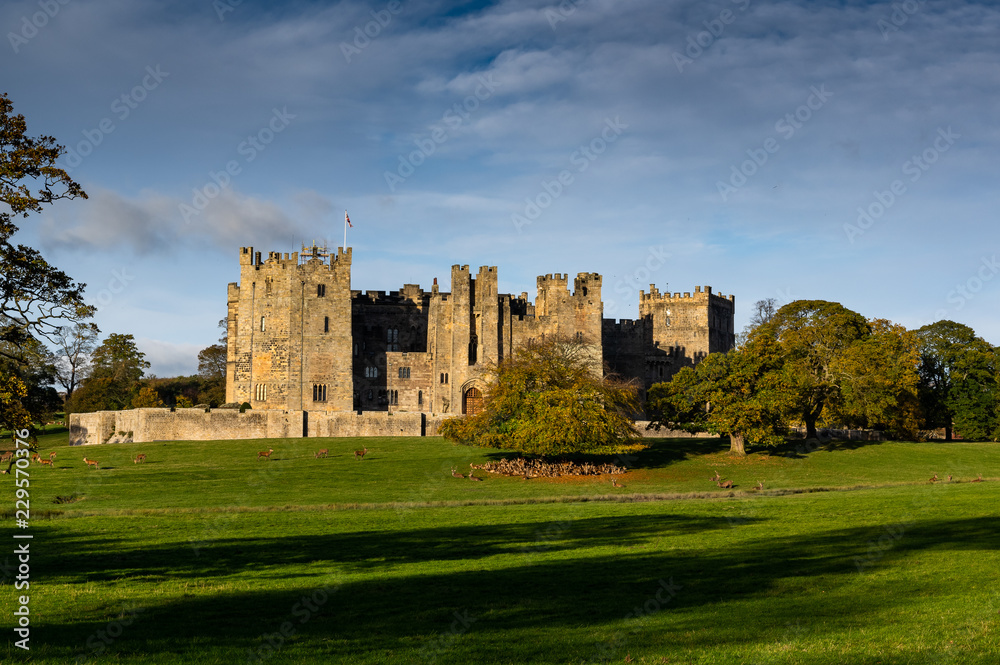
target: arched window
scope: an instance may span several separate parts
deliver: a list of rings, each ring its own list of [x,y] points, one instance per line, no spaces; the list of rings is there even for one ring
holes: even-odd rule
[[[262,316],[260,320],[260,330],[261,332],[265,332],[266,328],[266,317]]]
[[[422,390],[418,391],[417,402],[418,406],[422,406],[423,404],[423,397]]]
[[[328,333],[329,331],[329,317],[324,317],[324,333]]]
[[[325,285],[321,284],[317,286],[317,296],[320,297],[325,297]]]

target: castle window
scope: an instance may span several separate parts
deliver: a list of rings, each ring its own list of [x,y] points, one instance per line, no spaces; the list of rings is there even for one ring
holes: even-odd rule
[[[354,356],[358,356],[358,344],[356,343],[354,343],[353,348],[353,352]]]
[[[262,316],[260,320],[260,331],[265,333],[266,327],[265,323],[266,319],[267,318]]]
[[[324,402],[327,400],[327,385],[319,384],[313,384],[313,401],[317,401]]]
[[[325,297],[325,285],[321,284],[317,286],[317,297]]]
[[[389,401],[390,405],[398,405],[398,390],[389,391]]]
[[[477,361],[478,343],[477,336],[473,334],[470,338],[468,357],[469,365],[475,365]]]
[[[422,406],[423,404],[423,396],[422,391],[418,391],[417,402],[418,406]]]
[[[329,317],[324,317],[324,333],[328,333],[329,331]]]
[[[272,289],[272,284],[273,280],[270,276],[265,279],[265,295],[271,295]]]
[[[371,389],[370,388],[367,392],[367,401],[372,401],[373,397],[373,390]]]
[[[583,287],[582,290],[583,292],[583,296],[587,296],[588,292],[587,287]]]
[[[576,332],[575,334],[575,338],[577,342],[582,342],[583,340],[583,333],[581,332]]]
[[[255,401],[266,401],[266,384],[257,384],[255,388]]]
[[[411,367],[400,367],[398,371],[398,378],[403,379],[409,379],[410,377]]]
[[[440,376],[440,383],[443,384],[447,384],[448,382],[448,373],[441,373]]]
[[[365,367],[365,378],[378,378],[378,367]]]

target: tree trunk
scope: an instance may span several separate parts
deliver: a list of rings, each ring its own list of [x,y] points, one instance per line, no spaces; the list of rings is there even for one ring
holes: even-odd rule
[[[730,440],[731,444],[730,453],[731,455],[743,457],[746,456],[744,445],[744,435],[736,433],[730,433]]]
[[[816,422],[816,418],[809,415],[804,416],[804,420],[806,427],[806,438],[817,438]]]

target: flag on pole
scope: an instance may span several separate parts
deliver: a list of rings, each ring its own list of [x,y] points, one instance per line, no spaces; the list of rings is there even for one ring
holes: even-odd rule
[[[353,228],[353,224],[351,223],[350,219],[346,210],[345,211],[345,221],[347,225],[351,228]]]

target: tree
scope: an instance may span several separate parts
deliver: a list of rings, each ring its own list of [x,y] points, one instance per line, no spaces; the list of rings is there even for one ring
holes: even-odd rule
[[[742,346],[748,339],[751,334],[759,327],[770,322],[774,318],[777,308],[776,309],[777,300],[773,297],[756,301],[753,308],[753,312],[747,326],[739,333],[737,340],[737,346]]]
[[[220,380],[224,382],[226,377],[227,359],[227,347],[220,344],[214,344],[200,351],[198,355],[199,367],[198,365],[199,375],[208,380]]]
[[[919,360],[919,348],[917,334],[885,319],[875,319],[868,322],[871,333],[855,341],[833,360],[830,371],[839,388],[839,398],[832,406],[832,417],[850,426],[884,429],[897,438],[913,438],[919,428],[918,366]]]
[[[973,403],[973,397],[977,392],[977,385],[986,386],[997,382],[987,380],[982,371],[975,367],[989,361],[986,357],[988,344],[977,336],[972,328],[949,320],[943,320],[922,327],[916,331],[919,342],[919,391],[925,427],[931,429],[944,427],[946,440],[952,440],[952,431],[956,418],[956,407],[970,407]],[[971,425],[970,419],[963,414],[961,418],[965,426]]]
[[[632,441],[637,435],[631,416],[639,411],[638,391],[632,384],[623,382],[612,376],[598,376],[593,371],[588,348],[583,343],[551,339],[519,347],[511,356],[492,368],[492,379],[488,382],[482,410],[479,414],[445,420],[438,431],[449,440],[489,447],[511,449],[527,454],[546,455],[601,451]]]
[[[769,335],[752,336],[745,344],[726,353],[711,354],[693,368],[684,368],[669,382],[654,385],[649,389],[648,402],[651,409],[657,415],[652,424],[658,429],[663,426],[694,431],[707,431],[730,437],[730,454],[745,456],[745,445],[776,445],[782,443],[786,414],[794,404],[793,384],[786,370],[783,352],[777,341]]]
[[[88,376],[90,368],[90,355],[95,349],[99,330],[95,324],[78,323],[74,326],[63,327],[58,336],[58,347],[59,356],[56,361],[56,379],[66,390],[66,399],[71,398],[76,387]]]
[[[870,335],[871,331],[865,318],[837,303],[818,300],[800,300],[788,304],[778,310],[771,321],[759,327],[754,334],[773,336],[780,344],[796,396],[795,411],[799,414],[807,429],[806,437],[816,437],[816,421],[821,417],[824,407],[841,399],[840,378],[835,372],[836,363],[854,342]]]
[[[131,334],[117,334],[113,333],[95,350],[92,356],[93,365],[90,376],[77,391],[67,409],[75,412],[103,410],[116,410],[129,408],[139,391],[139,382],[150,365],[145,359],[144,354],[138,350]]]
[[[65,320],[76,321],[91,317],[96,308],[83,303],[84,285],[75,283],[63,272],[48,264],[36,250],[26,246],[11,244],[11,238],[19,228],[13,221],[17,216],[28,217],[30,213],[43,211],[43,207],[61,199],[86,198],[86,193],[64,171],[54,165],[65,149],[48,136],[32,137],[26,136],[26,122],[23,115],[13,115],[13,106],[7,94],[0,96],[0,201],[10,209],[0,212],[0,340],[17,346],[33,336],[53,341]]]
[[[38,338],[51,341],[64,320],[76,321],[91,317],[95,309],[83,302],[84,285],[75,283],[63,272],[49,265],[37,251],[27,246],[14,244],[10,241],[19,228],[14,221],[17,216],[25,217],[60,199],[86,198],[86,192],[55,164],[65,149],[48,136],[31,137],[26,134],[27,126],[24,116],[13,114],[13,105],[5,93],[0,98],[0,202],[7,207],[0,206],[0,356],[13,364],[0,369],[0,426],[21,429],[30,427],[33,410],[38,416],[38,404],[25,404],[22,400],[32,400],[32,392],[45,386],[27,384],[23,377],[31,371],[17,351],[28,347]]]
[[[150,408],[163,407],[164,405],[160,399],[156,390],[150,386],[143,386],[133,399],[131,404],[132,408]]]

